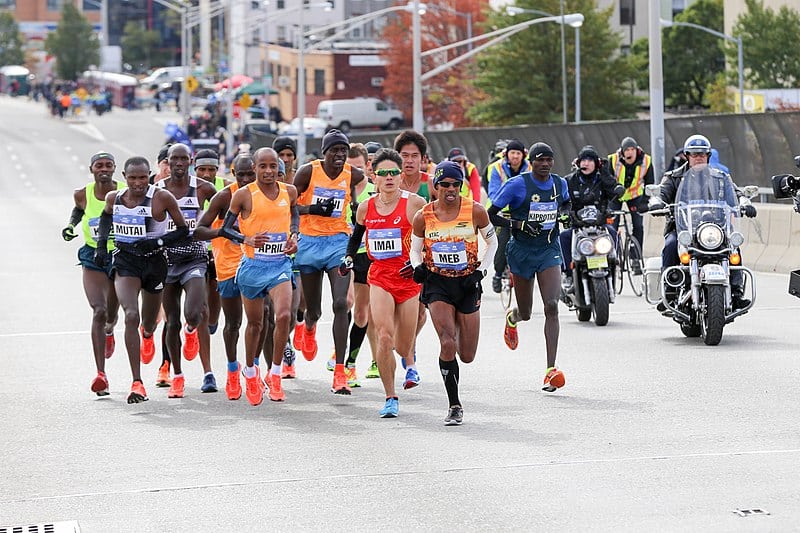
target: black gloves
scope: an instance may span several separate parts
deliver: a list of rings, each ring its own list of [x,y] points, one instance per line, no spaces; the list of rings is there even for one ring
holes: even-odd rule
[[[410,260],[407,260],[399,271],[399,275],[405,279],[412,279],[415,270],[412,266]]]
[[[345,256],[340,264],[338,268],[339,275],[343,277],[348,276],[353,267],[353,258],[350,256]]]
[[[521,231],[526,234],[533,237],[537,236],[541,233],[542,227],[541,223],[537,221],[530,222],[530,221],[515,220],[511,219],[511,228]]]
[[[144,239],[136,241],[132,246],[135,251],[137,255],[147,255],[157,250],[163,246],[163,240],[159,238],[151,238],[149,239]]]
[[[68,242],[72,240],[77,237],[77,235],[74,230],[74,225],[70,224],[62,230],[62,236],[63,240]]]
[[[414,268],[412,277],[415,282],[420,284],[424,283],[428,276],[429,272],[427,268],[424,263]]]
[[[621,200],[625,193],[625,189],[621,184],[617,184],[614,188],[613,190],[613,194],[616,198]]]
[[[335,203],[333,198],[327,198],[322,200],[315,204],[310,205],[308,209],[309,214],[319,216],[330,217],[334,211]]]
[[[101,268],[106,268],[110,263],[111,257],[106,248],[105,242],[103,246],[98,246],[95,251],[94,260],[95,265]]]
[[[741,210],[743,215],[749,218],[753,218],[756,217],[757,213],[756,207],[749,203],[742,205],[741,206]]]

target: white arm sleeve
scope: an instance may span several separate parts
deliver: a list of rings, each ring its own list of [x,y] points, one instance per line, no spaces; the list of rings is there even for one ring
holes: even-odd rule
[[[420,265],[423,261],[422,253],[424,241],[424,239],[415,235],[412,233],[411,237],[410,258],[411,265],[415,268]]]
[[[483,252],[478,258],[479,262],[478,269],[482,267],[487,257],[489,258],[489,261],[493,261],[496,252],[498,247],[498,241],[496,235],[494,226],[490,224],[478,230],[487,245]],[[413,239],[412,241],[412,247],[413,245]]]

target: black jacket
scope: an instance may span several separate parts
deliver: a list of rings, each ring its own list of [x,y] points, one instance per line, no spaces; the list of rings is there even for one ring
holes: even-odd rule
[[[594,205],[602,214],[609,209],[609,202],[618,198],[625,191],[611,175],[608,170],[608,163],[604,161],[592,175],[585,175],[578,169],[565,176],[568,186],[571,203],[571,209],[573,214],[585,206]]]

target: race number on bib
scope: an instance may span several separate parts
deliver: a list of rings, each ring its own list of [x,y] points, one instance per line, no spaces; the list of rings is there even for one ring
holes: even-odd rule
[[[558,209],[556,202],[531,202],[529,210],[528,221],[535,221],[540,223],[545,230],[549,230],[554,227],[557,219]]]
[[[128,216],[114,217],[113,229],[114,229],[115,238],[118,242],[131,243],[146,237],[145,216],[132,215]]]
[[[95,241],[97,241],[99,234],[99,217],[94,218],[89,218],[88,222],[88,226],[90,231],[91,238]]]
[[[344,190],[338,189],[331,189],[315,186],[311,203],[318,204],[329,198],[333,198],[334,204],[334,209],[331,216],[333,218],[337,218],[341,217],[344,208],[345,198],[346,194]]]
[[[270,239],[260,247],[255,249],[254,258],[259,260],[268,261],[275,261],[285,258],[284,250],[287,239],[287,234],[283,233],[267,233],[266,236]]]
[[[190,232],[191,235],[196,228],[197,222],[197,210],[183,210],[182,212],[184,216],[185,221]],[[175,230],[176,226],[172,218],[168,216],[168,220],[167,229],[168,232]]]
[[[467,261],[466,244],[463,242],[436,242],[432,244],[431,249],[432,257],[434,266],[441,269],[458,270],[465,270],[467,267]]]
[[[398,228],[392,228],[388,229],[381,229],[369,230],[368,235],[368,246],[371,254],[377,260],[388,259],[401,256],[402,252],[401,230]]]

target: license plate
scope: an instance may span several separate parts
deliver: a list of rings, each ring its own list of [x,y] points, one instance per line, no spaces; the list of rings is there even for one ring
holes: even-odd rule
[[[720,265],[709,264],[703,266],[703,272],[705,280],[709,282],[720,281],[725,281],[727,278],[725,271]]]
[[[608,266],[607,255],[601,255],[599,256],[591,256],[587,257],[587,265],[588,269],[592,269],[607,268]]]

